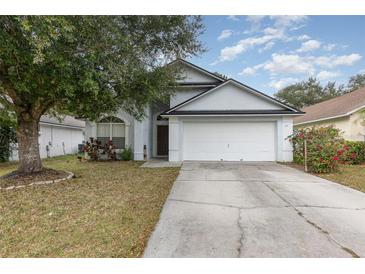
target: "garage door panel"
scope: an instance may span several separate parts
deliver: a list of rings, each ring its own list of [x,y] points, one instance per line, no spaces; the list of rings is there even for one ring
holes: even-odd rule
[[[199,152],[205,152],[207,153],[217,151],[224,151],[226,147],[226,143],[221,143],[198,141],[200,142],[186,142],[186,150],[184,151],[191,152],[197,152],[196,147],[199,147]]]
[[[183,160],[208,160],[217,161],[221,160],[232,161],[275,161],[276,157],[275,140],[275,123],[271,122],[252,123],[232,122],[229,123],[225,122],[216,123],[208,122],[202,122],[198,123],[184,123],[183,146]]]

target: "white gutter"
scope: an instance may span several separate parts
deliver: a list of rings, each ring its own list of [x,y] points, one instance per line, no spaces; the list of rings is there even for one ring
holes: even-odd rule
[[[63,127],[77,129],[81,129],[81,130],[85,129],[85,127],[73,126],[61,124],[52,123],[46,122],[41,122],[40,120],[39,124],[42,125],[50,126]]]
[[[180,89],[183,88],[200,87],[198,88],[202,87],[214,87],[218,85],[210,84],[205,84],[197,85],[191,84],[193,85],[181,85],[176,87]]]
[[[298,116],[303,114],[297,113],[289,113],[287,114],[188,114],[170,115],[163,115],[162,113],[161,117],[202,117],[214,117],[221,116],[219,117],[232,116],[257,116],[261,117],[270,116]]]

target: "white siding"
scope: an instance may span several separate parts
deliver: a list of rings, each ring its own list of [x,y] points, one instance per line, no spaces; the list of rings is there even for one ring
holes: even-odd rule
[[[40,124],[39,139],[39,146],[40,154],[41,158],[45,158],[69,154],[74,154],[78,152],[78,144],[82,144],[84,140],[84,128],[74,128],[62,126],[45,124]],[[12,155],[11,160],[18,160],[18,152],[15,150]],[[46,151],[48,146],[48,152]]]
[[[211,92],[210,92],[187,104],[178,109],[186,111],[190,110],[279,110],[283,108],[272,102],[262,97],[255,95],[250,92],[231,83],[225,85]]]
[[[83,140],[83,136],[82,131],[76,129],[57,127],[52,127],[52,138],[53,136],[52,144],[50,147],[50,157],[54,156],[61,155],[77,153],[78,151],[78,144],[81,144]]]
[[[175,106],[207,90],[208,89],[198,88],[179,88],[173,96],[171,96],[170,101],[170,108]]]
[[[156,118],[166,108],[147,109],[147,117],[142,121],[138,121],[123,111],[119,111],[116,116],[124,120],[126,124],[126,143],[133,149],[135,161],[144,159],[144,146],[147,146],[147,157],[156,156],[157,137],[156,128],[157,124],[169,124],[169,161],[183,161],[185,151],[195,152],[194,145],[188,149],[184,150],[188,144],[184,142],[184,123],[201,123],[202,127],[191,130],[192,134],[201,132],[201,136],[195,136],[197,141],[200,137],[202,142],[209,137],[206,135],[212,135],[215,127],[219,127],[219,129],[226,139],[225,141],[237,141],[238,146],[237,151],[251,143],[248,149],[252,149],[248,158],[252,160],[269,160],[292,161],[292,149],[287,137],[292,131],[292,119],[278,116],[264,117],[170,117],[168,121],[157,121]],[[285,108],[267,98],[253,92],[249,89],[238,85],[234,82],[230,81],[222,86],[183,106],[178,110],[281,110]],[[199,83],[200,87],[183,86],[177,89],[175,95],[170,98],[170,108],[175,106],[209,89],[205,84],[218,84],[219,80],[199,69],[183,63],[183,73],[184,79],[180,82],[189,83]],[[86,139],[91,136],[96,136],[96,123],[86,122]],[[257,157],[255,151],[259,151],[258,146],[265,146],[265,152]],[[242,123],[244,131],[236,127],[237,123]],[[204,131],[207,122],[214,123],[209,127]],[[233,159],[242,159],[236,155]],[[243,143],[241,138],[246,138]],[[250,132],[246,135],[245,130]],[[213,143],[212,147],[218,145]],[[219,142],[219,138],[215,141]]]
[[[182,136],[183,132],[182,128],[182,124],[181,120],[175,117],[170,117],[169,120],[169,161],[181,161],[182,159]]]
[[[189,67],[188,65],[184,65],[183,67],[182,76],[183,80],[180,80],[180,82],[204,82],[206,83],[219,81],[219,80],[211,76],[206,74],[207,73],[197,70],[199,69]]]

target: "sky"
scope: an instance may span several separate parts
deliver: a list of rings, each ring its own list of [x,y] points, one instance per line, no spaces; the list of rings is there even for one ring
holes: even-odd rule
[[[218,72],[254,88],[271,95],[280,89],[286,86],[313,76],[325,84],[329,81],[334,81],[338,84],[346,83],[350,76],[360,73],[365,73],[365,16],[204,16],[202,20],[207,30],[199,37],[208,50],[201,55],[192,57],[189,61],[212,72]]]

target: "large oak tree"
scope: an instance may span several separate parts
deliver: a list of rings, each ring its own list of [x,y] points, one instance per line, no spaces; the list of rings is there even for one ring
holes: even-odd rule
[[[47,112],[68,113],[94,120],[104,113],[114,112],[121,107],[139,119],[143,116],[147,104],[167,99],[178,76],[178,69],[173,66],[163,66],[167,60],[198,54],[204,49],[198,37],[204,29],[200,17],[178,16],[0,16],[0,99],[1,111],[11,111],[16,114],[17,126],[16,130],[19,150],[19,172],[36,172],[42,170],[38,144],[38,130],[40,117]]]
[[[298,108],[302,108],[308,106],[330,99],[344,94],[346,91],[343,86],[336,87],[335,82],[329,82],[324,86],[315,78],[312,77],[307,80],[299,82],[288,86],[280,90],[276,93],[274,95],[276,98],[288,104]]]

